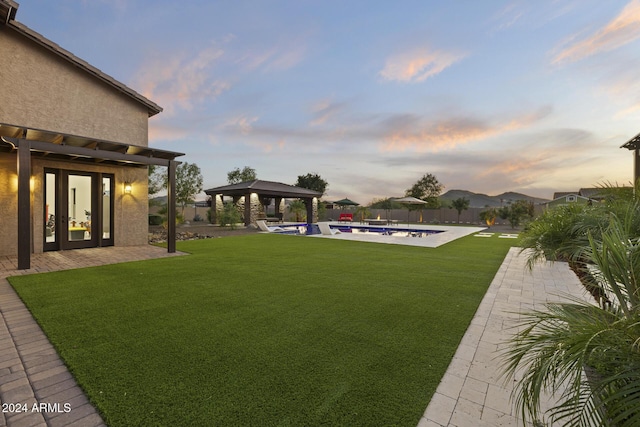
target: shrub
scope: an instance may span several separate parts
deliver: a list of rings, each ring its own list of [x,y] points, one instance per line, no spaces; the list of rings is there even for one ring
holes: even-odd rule
[[[225,203],[223,210],[219,212],[218,219],[220,226],[231,226],[232,229],[235,229],[237,223],[241,222],[241,216],[237,209],[235,205],[231,203]]]

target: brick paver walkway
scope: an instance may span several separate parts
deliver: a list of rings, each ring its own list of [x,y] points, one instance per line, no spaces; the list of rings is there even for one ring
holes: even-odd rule
[[[17,270],[17,257],[0,257],[0,402],[4,405],[0,414],[0,427],[65,426],[92,427],[105,425],[102,419],[73,378],[35,320],[7,281],[8,276],[86,267],[130,261],[180,255],[180,253],[168,254],[165,248],[146,246],[96,248],[45,253],[32,255],[31,270]]]
[[[519,254],[520,248],[512,248],[505,259],[492,282],[459,346],[453,359],[419,423],[418,427],[472,427],[522,426],[510,402],[510,394],[513,388],[513,382],[506,382],[500,375],[501,359],[497,357],[499,350],[504,348],[504,341],[514,333],[513,326],[518,319],[518,312],[542,309],[546,302],[559,302],[567,295],[588,297],[575,275],[569,269],[566,263],[540,263],[530,272],[526,267],[526,257]],[[548,396],[547,407],[553,400]]]

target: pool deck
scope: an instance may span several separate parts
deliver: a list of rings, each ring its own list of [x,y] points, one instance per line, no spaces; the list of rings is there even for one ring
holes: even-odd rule
[[[407,236],[402,237],[382,235],[375,233],[343,233],[332,235],[325,235],[319,234],[313,235],[310,237],[329,238],[339,240],[345,240],[414,246],[436,248],[459,238],[463,237],[486,230],[486,227],[468,226],[454,226],[411,224],[401,223],[385,226],[369,226],[365,224],[338,222],[334,221],[328,223],[332,228],[354,226],[354,227],[383,228],[389,230],[398,229],[425,230],[442,231],[444,232],[416,237]]]

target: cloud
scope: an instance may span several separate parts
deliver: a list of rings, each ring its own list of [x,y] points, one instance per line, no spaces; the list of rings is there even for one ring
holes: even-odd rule
[[[631,105],[631,106],[620,111],[614,115],[614,119],[620,119],[630,115],[635,115],[640,116],[640,102],[635,103],[637,104]]]
[[[574,62],[599,53],[614,50],[639,38],[640,38],[640,0],[633,0],[627,4],[619,14],[605,26],[590,36],[576,41],[571,41],[554,56],[553,63]]]
[[[403,151],[407,150],[436,152],[442,150],[451,149],[471,141],[481,140],[507,132],[527,127],[549,115],[552,107],[546,106],[534,112],[518,116],[506,121],[493,124],[489,121],[471,117],[456,117],[437,120],[425,120],[420,117],[409,115],[398,116],[387,120],[386,126],[388,130],[381,147],[381,151]]]
[[[143,95],[156,102],[164,108],[163,117],[171,116],[179,110],[191,111],[197,105],[214,99],[231,86],[229,82],[215,78],[214,68],[219,59],[224,55],[224,51],[217,42],[213,42],[207,47],[192,54],[187,53],[167,55],[146,63],[136,75],[133,86],[140,88]]]
[[[513,26],[523,17],[524,13],[520,4],[516,3],[510,3],[497,12],[493,17],[492,20],[497,22],[496,26],[492,30],[496,32],[505,30]]]
[[[312,108],[313,117],[310,123],[311,126],[316,126],[324,124],[331,118],[345,109],[346,103],[344,102],[340,102],[336,103],[324,100],[318,103],[314,106]]]
[[[155,142],[162,141],[173,141],[182,139],[189,135],[189,130],[179,126],[171,125],[160,123],[155,120],[149,121],[149,126],[148,139]]]
[[[238,133],[242,135],[248,135],[252,133],[253,129],[253,125],[258,119],[258,117],[238,116],[237,117],[233,117],[227,120],[223,123],[222,128]]]
[[[301,43],[288,43],[288,44],[268,48],[260,47],[248,51],[236,59],[236,62],[246,69],[251,71],[256,70],[261,70],[267,72],[272,72],[283,71],[292,68],[301,62],[304,58],[306,54],[306,46]]]
[[[457,53],[426,49],[418,49],[407,52],[396,54],[391,56],[387,59],[384,68],[379,72],[380,76],[387,80],[413,83],[417,82],[421,82],[440,73],[454,63],[465,57],[467,55]]]

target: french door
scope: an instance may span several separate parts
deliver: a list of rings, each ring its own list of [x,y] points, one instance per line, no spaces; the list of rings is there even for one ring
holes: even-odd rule
[[[45,169],[44,226],[44,250],[61,250],[113,245],[113,202],[114,178],[112,174],[82,172],[57,169]]]

